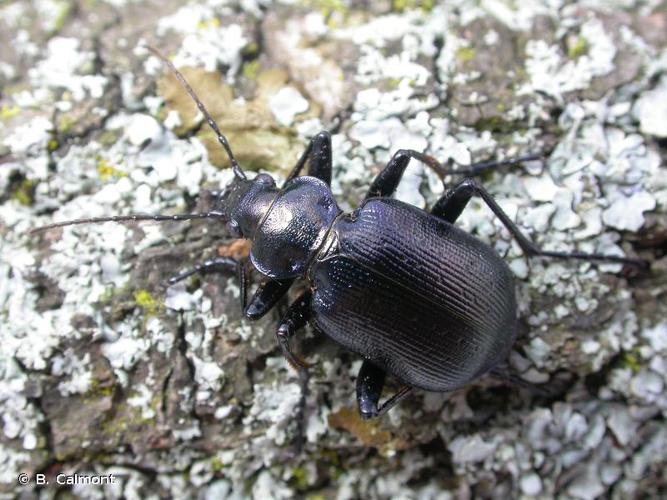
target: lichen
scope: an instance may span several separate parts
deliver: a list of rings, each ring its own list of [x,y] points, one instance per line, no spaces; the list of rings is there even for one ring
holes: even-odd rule
[[[15,483],[18,472],[50,471],[49,463],[86,473],[116,473],[123,479],[108,488],[76,485],[73,496],[320,498],[433,498],[465,495],[546,497],[655,496],[662,484],[667,438],[661,418],[667,410],[667,338],[660,253],[667,199],[661,145],[666,134],[664,20],[656,1],[512,2],[457,0],[443,4],[405,0],[369,5],[358,2],[203,2],[161,7],[125,0],[78,4],[56,37],[50,30],[58,19],[58,0],[3,3],[0,9],[7,55],[0,64],[4,92],[0,110],[0,192],[2,196],[0,261],[0,402],[3,408],[0,480],[11,496],[32,494]],[[446,395],[415,391],[380,420],[362,422],[356,411],[355,382],[361,361],[307,328],[291,342],[311,363],[302,456],[293,456],[300,385],[275,346],[275,313],[250,325],[238,305],[240,290],[233,277],[210,274],[163,289],[164,279],[216,255],[247,258],[249,247],[231,242],[219,221],[81,225],[26,236],[29,228],[59,220],[131,213],[172,213],[207,210],[211,200],[201,189],[220,189],[233,177],[225,154],[189,98],[156,58],[139,46],[144,42],[161,48],[184,73],[221,126],[244,169],[273,172],[279,185],[314,133],[332,130],[333,191],[343,211],[357,209],[374,177],[399,148],[423,150],[454,170],[478,161],[542,152],[545,157],[478,178],[526,236],[548,250],[638,255],[653,261],[653,271],[628,280],[621,265],[529,259],[483,202],[473,198],[455,224],[496,249],[514,272],[520,330],[508,361],[516,377],[555,392],[549,399],[487,377]],[[460,177],[439,175],[411,160],[395,197],[428,210]]]
[[[142,309],[143,313],[147,317],[155,316],[164,306],[161,301],[155,298],[149,291],[144,289],[141,289],[134,292],[134,300],[137,306]]]

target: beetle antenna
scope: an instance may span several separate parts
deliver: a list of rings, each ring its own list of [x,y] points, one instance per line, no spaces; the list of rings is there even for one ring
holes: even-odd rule
[[[38,227],[30,230],[28,234],[36,234],[54,228],[73,225],[109,222],[144,221],[179,221],[197,219],[211,218],[215,217],[224,218],[220,212],[203,212],[205,213],[162,215],[150,215],[134,214],[122,216],[97,217],[93,218],[85,218],[66,221],[54,223]]]
[[[230,146],[226,138],[221,132],[217,124],[208,111],[191,86],[180,71],[160,52],[154,48],[148,45],[144,46],[167,66],[196,104],[198,109],[204,116],[208,124],[216,135],[219,143],[223,146],[230,161],[235,176],[241,179],[246,179],[246,176],[233,154]]]

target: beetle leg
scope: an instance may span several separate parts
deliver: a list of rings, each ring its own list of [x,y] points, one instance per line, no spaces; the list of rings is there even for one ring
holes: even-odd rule
[[[221,273],[226,274],[236,272],[239,280],[241,307],[245,310],[246,306],[248,282],[249,278],[247,269],[249,260],[245,259],[238,260],[228,257],[219,257],[197,264],[195,264],[193,268],[176,275],[169,278],[167,282],[170,286],[195,274]]]
[[[195,274],[220,273],[228,273],[237,270],[239,264],[237,260],[227,257],[219,257],[214,259],[208,260],[202,263],[195,264],[193,268],[171,277],[168,280],[168,284],[172,285],[189,277]]]
[[[260,283],[260,284],[244,311],[244,315],[249,319],[254,320],[258,319],[265,315],[287,292],[295,280],[293,279],[281,280],[267,279]]]
[[[432,169],[441,176],[459,173],[456,171],[450,170],[440,163],[432,156],[413,150],[406,150],[402,149],[397,151],[389,162],[381,172],[376,176],[367,193],[365,199],[376,197],[388,197],[394,194],[401,180],[410,159],[414,159],[423,163]],[[485,170],[492,167],[482,166],[483,170]]]
[[[437,170],[438,162],[432,157],[414,150],[407,150],[401,149],[396,152],[388,163],[384,168],[376,177],[372,183],[366,195],[365,199],[376,197],[389,197],[394,193],[398,185],[411,158],[418,160]]]
[[[368,360],[364,360],[357,377],[356,391],[359,413],[363,419],[368,419],[378,417],[384,414],[397,404],[408,394],[412,391],[412,387],[406,386],[402,387],[398,392],[381,405],[379,403],[386,375],[384,371],[372,364]]]
[[[464,179],[441,197],[432,209],[432,214],[453,224],[462,212],[472,196],[480,196],[516,240],[527,257],[547,257],[559,259],[574,259],[594,261],[604,261],[635,265],[642,268],[647,267],[647,263],[642,260],[602,254],[590,254],[579,252],[565,252],[547,251],[540,249],[537,245],[527,238],[507,215],[488,192],[473,179]]]
[[[329,185],[331,184],[332,170],[332,157],[331,136],[328,131],[322,131],[312,138],[304,152],[287,178],[284,185],[298,176],[302,170],[306,162],[309,162],[309,175],[317,178]]]
[[[297,331],[305,326],[312,313],[310,305],[311,293],[308,289],[296,299],[289,307],[286,313],[280,323],[277,332],[277,338],[283,354],[291,366],[298,371],[305,370],[310,366],[294,354],[289,347],[289,340]]]
[[[555,397],[564,391],[560,388],[556,388],[551,384],[538,385],[527,381],[523,379],[512,371],[507,365],[496,366],[496,367],[489,371],[490,376],[506,384],[525,389],[536,397],[549,398]]]
[[[543,154],[528,155],[501,161],[491,161],[475,163],[466,168],[460,169],[452,169],[440,163],[432,156],[413,150],[401,150],[397,151],[389,162],[373,181],[366,195],[365,199],[376,197],[389,197],[394,193],[411,158],[422,162],[436,172],[441,178],[448,175],[460,175],[477,176],[489,170],[501,167],[517,165],[523,162],[543,158]]]
[[[311,300],[311,291],[307,290],[302,294],[291,304],[279,325],[277,332],[277,337],[282,353],[290,365],[297,371],[299,378],[301,394],[297,411],[296,417],[298,429],[298,434],[296,442],[297,451],[301,450],[303,443],[303,437],[305,425],[305,405],[308,392],[308,364],[293,353],[290,348],[289,344],[289,340],[297,331],[305,326],[312,313],[310,304]]]

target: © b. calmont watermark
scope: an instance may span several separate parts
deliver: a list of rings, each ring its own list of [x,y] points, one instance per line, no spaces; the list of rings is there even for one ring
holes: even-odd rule
[[[51,478],[45,474],[36,474],[31,478],[28,474],[22,473],[18,475],[18,482],[22,485],[27,485],[31,483],[38,486],[57,485],[98,485],[113,484],[119,481],[119,477],[113,474],[99,474],[95,475],[87,474],[85,475],[60,473]]]

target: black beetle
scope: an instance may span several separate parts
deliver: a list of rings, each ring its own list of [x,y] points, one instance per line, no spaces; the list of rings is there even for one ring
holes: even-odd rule
[[[110,221],[216,218],[225,221],[234,236],[253,240],[250,263],[265,277],[247,305],[245,264],[226,257],[207,261],[168,280],[171,285],[195,273],[241,271],[242,299],[245,317],[255,320],[263,316],[285,295],[296,279],[305,279],[310,287],[290,305],[277,330],[278,342],[285,358],[300,373],[305,395],[307,365],[290,350],[289,339],[310,320],[316,329],[364,359],[357,380],[357,399],[362,418],[378,417],[399,402],[413,388],[439,392],[452,392],[500,365],[514,342],[517,326],[514,278],[508,266],[491,247],[453,225],[472,196],[480,196],[513,235],[526,255],[566,259],[599,260],[645,266],[643,261],[607,255],[543,251],[524,236],[484,188],[470,177],[455,185],[428,212],[391,198],[411,158],[419,160],[440,172],[448,174],[434,158],[412,150],[399,150],[374,180],[360,207],[351,213],[341,213],[329,188],[332,170],[330,133],[323,131],[314,137],[281,188],[269,174],[260,174],[249,180],[236,160],[225,137],[181,73],[155,49],[149,49],[166,63],[199,107],[229,157],[236,177],[216,198],[214,209],[206,213],[165,216],[136,215],[81,219],[44,226],[33,231],[74,224]],[[405,384],[383,404],[379,402],[387,372]],[[530,156],[504,162],[477,163],[462,173],[474,175],[487,169],[536,158]],[[308,176],[298,176],[308,163]]]

